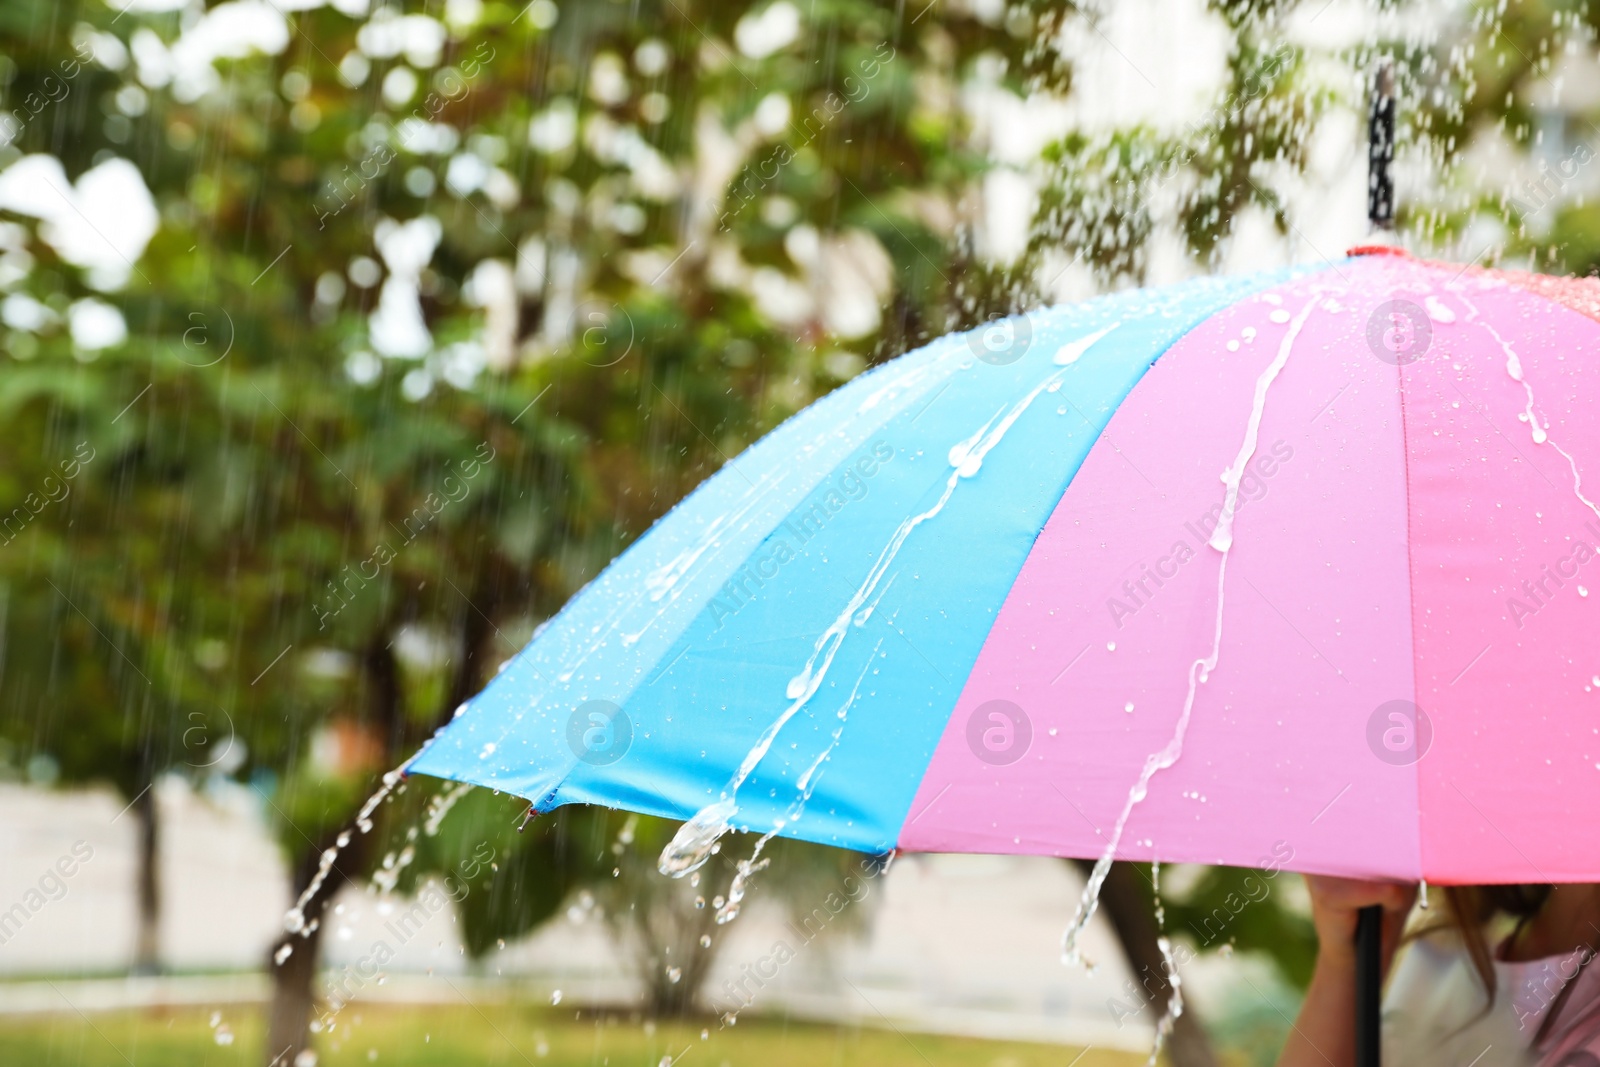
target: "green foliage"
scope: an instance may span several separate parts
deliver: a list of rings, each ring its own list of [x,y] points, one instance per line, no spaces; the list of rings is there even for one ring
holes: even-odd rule
[[[1288,233],[1290,224],[1276,183],[1306,166],[1306,132],[1331,102],[1327,93],[1302,84],[1303,52],[1285,41],[1258,4],[1221,4],[1234,32],[1235,47],[1227,56],[1227,81],[1206,111],[1173,134],[1137,125],[1093,135],[1076,130],[1044,150],[1049,177],[1041,196],[1022,270],[1035,275],[1049,253],[1080,261],[1105,285],[1144,281],[1150,237],[1167,212],[1174,216],[1189,257],[1211,266],[1247,208],[1267,210],[1279,234]]]
[[[1281,977],[1295,988],[1304,989],[1309,981],[1318,946],[1310,919],[1283,900],[1285,886],[1299,876],[1283,872],[1262,871],[1230,867],[1207,867],[1180,898],[1163,900],[1169,931],[1188,938],[1199,951],[1215,951],[1227,944],[1232,951],[1262,952],[1272,960]]]

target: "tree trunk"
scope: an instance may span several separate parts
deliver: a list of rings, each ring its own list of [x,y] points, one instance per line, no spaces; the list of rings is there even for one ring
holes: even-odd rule
[[[137,930],[131,972],[136,975],[148,975],[160,973],[160,952],[161,886],[160,871],[159,810],[153,783],[145,783],[131,806],[135,817],[136,835]]]
[[[1113,863],[1102,889],[1099,906],[1111,923],[1121,945],[1141,998],[1147,999],[1154,1023],[1169,1002],[1170,989],[1164,960],[1157,942],[1159,931],[1137,868],[1127,863]],[[1218,1061],[1193,1006],[1186,1003],[1183,1015],[1177,1019],[1167,1045],[1168,1056],[1174,1067],[1217,1067]],[[1092,870],[1093,862],[1074,859],[1073,864],[1086,878]]]
[[[314,985],[317,969],[321,930],[320,925],[307,936],[290,935],[277,944],[275,952],[287,943],[293,952],[280,964],[270,961],[268,967],[272,982],[272,995],[269,1010],[265,1049],[267,1067],[295,1067],[297,1058],[310,1044],[310,1025],[315,1005]],[[314,914],[309,907],[306,914]]]
[[[345,824],[299,856],[291,887],[296,901],[311,883],[325,849],[335,846],[340,831],[351,835],[319,888],[302,909],[310,935],[286,934],[275,942],[269,968],[273,985],[264,1055],[267,1067],[295,1067],[295,1059],[311,1045],[310,1025],[316,1004],[315,987],[324,914],[341,887],[363,878],[370,867],[376,837],[355,826],[355,811],[350,812]],[[385,743],[385,769],[407,757],[421,739],[406,728],[399,668],[385,633],[368,646],[361,660],[366,683],[366,704],[371,725]],[[448,724],[455,708],[479,688],[481,653],[493,628],[489,613],[495,609],[491,601],[480,607],[469,603],[463,611],[458,665],[434,728]],[[287,945],[291,953],[279,964],[276,955]]]

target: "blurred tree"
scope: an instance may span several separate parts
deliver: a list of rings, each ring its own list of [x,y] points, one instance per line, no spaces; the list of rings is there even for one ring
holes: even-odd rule
[[[1029,11],[949,12],[852,2],[806,16],[790,5],[452,4],[441,14],[348,4],[285,14],[251,3],[167,13],[35,0],[9,5],[0,20],[7,107],[23,117],[0,133],[0,206],[17,216],[0,237],[7,265],[7,425],[29,444],[4,460],[7,488],[24,496],[63,445],[86,440],[97,458],[68,504],[40,517],[4,557],[13,640],[38,640],[29,665],[66,664],[7,684],[6,729],[25,756],[50,752],[80,780],[136,769],[125,795],[182,761],[195,712],[235,724],[240,766],[275,814],[306,922],[277,947],[268,1055],[288,1063],[305,1044],[323,910],[337,889],[379,870],[404,803],[368,813],[387,829],[368,833],[356,815],[365,797],[585,579],[731,453],[864,365],[942,332],[952,323],[946,217],[981,164],[954,96],[980,56],[1000,56],[1012,85],[1032,62]],[[496,892],[473,895],[467,934],[480,951],[492,929],[522,930],[549,914],[582,863],[535,833],[512,848],[523,875],[517,907],[495,911]],[[91,195],[126,157],[138,166],[109,213]],[[148,241],[128,233],[147,190],[157,224]],[[641,954],[656,952],[656,923],[640,920]]]

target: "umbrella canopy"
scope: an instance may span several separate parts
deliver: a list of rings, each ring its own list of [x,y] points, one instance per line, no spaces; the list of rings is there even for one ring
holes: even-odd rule
[[[1323,266],[1133,292],[1031,313],[930,344],[844,386],[752,446],[661,520],[551,620],[407,769],[520,794],[539,810],[582,801],[694,821],[673,862],[686,869],[728,825],[881,853],[892,848],[1188,861],[1451,883],[1600,880],[1600,507],[1600,283],[1448,266],[1375,249]]]

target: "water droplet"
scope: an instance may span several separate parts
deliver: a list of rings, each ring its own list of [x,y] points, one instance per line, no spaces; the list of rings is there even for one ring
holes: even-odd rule
[[[1106,646],[1108,650],[1114,652],[1116,648],[1116,641],[1109,641]]]
[[[1130,701],[1125,704],[1124,711],[1127,713],[1132,713],[1134,710],[1134,703]]]
[[[553,1005],[560,1005],[562,998],[562,991],[559,989],[552,991],[550,1002]]]
[[[658,866],[661,873],[674,877],[682,877],[698,869],[710,858],[720,837],[729,830],[731,817],[738,811],[735,802],[729,797],[707,806],[681,826],[669,844],[663,849]]]
[[[665,971],[667,977],[670,983],[676,984],[681,980],[682,974],[681,968],[674,966],[668,966]],[[667,1061],[670,1063],[670,1056]]]
[[[1270,321],[1276,324],[1283,324],[1289,322],[1290,316],[1288,311],[1279,307],[1269,314]]]
[[[702,948],[709,948],[711,945],[711,939],[709,935],[702,935],[699,940],[699,943]]]

